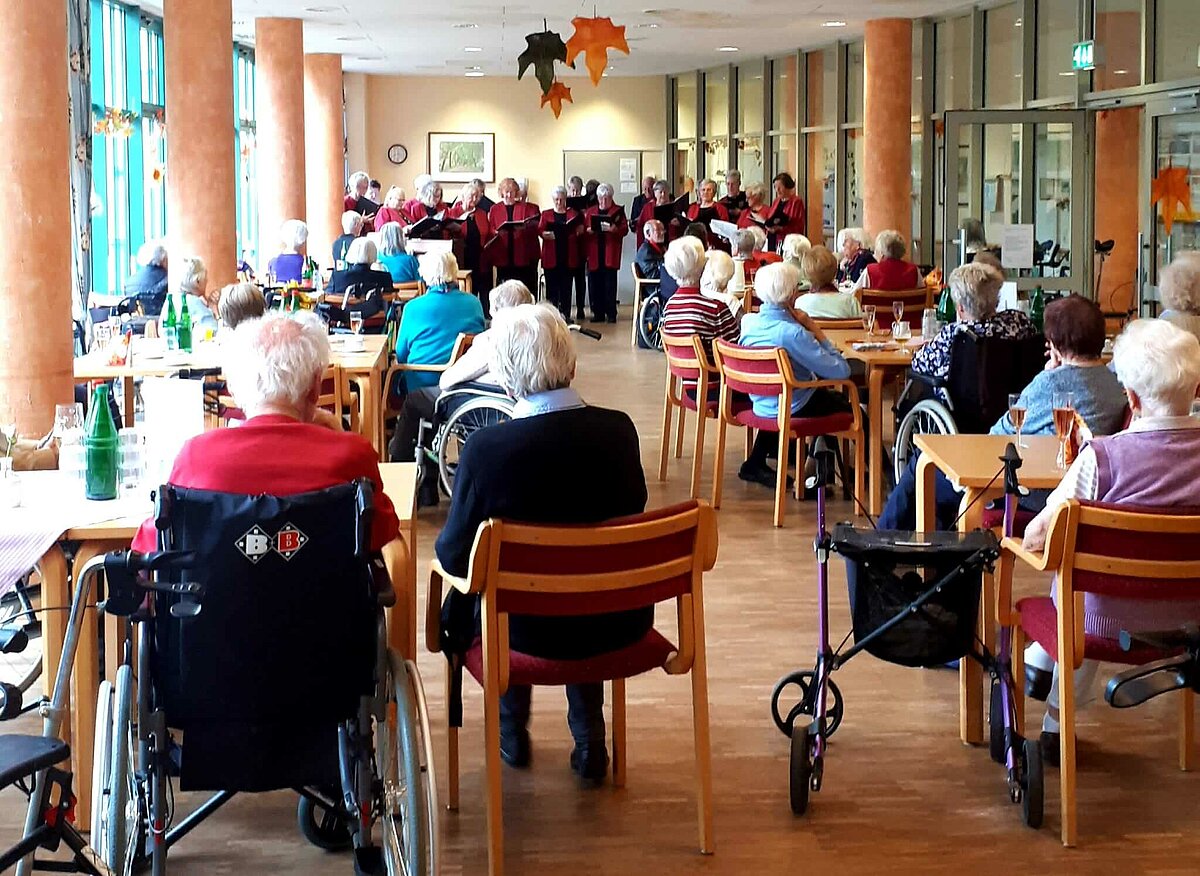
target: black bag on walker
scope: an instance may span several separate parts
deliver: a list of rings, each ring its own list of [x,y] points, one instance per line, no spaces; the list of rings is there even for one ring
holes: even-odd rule
[[[899,531],[860,530],[840,523],[833,532],[833,550],[845,557],[854,637],[868,652],[881,659],[905,666],[938,666],[966,656],[973,648],[980,597],[982,569],[998,556],[998,545],[991,531],[918,533]],[[896,618],[895,624],[884,630],[880,629]]]

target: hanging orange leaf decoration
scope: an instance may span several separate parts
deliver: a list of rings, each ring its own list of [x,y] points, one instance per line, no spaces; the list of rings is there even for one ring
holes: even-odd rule
[[[566,43],[567,52],[566,63],[573,66],[575,58],[582,52],[586,55],[586,64],[593,84],[598,86],[608,61],[608,49],[620,50],[628,56],[630,52],[625,36],[625,26],[615,26],[608,17],[586,19],[577,17],[571,21],[576,31]]]
[[[548,92],[541,97],[540,102],[540,107],[544,107],[549,102],[556,119],[560,117],[563,101],[573,102],[571,93],[571,89],[559,81],[555,81]]]
[[[1161,205],[1161,211],[1165,232],[1170,235],[1175,217],[1188,221],[1195,218],[1192,209],[1188,168],[1177,168],[1169,165],[1152,180],[1151,191],[1151,206]]]

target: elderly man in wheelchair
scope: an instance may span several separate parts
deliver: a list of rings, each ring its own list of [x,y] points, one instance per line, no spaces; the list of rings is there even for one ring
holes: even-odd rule
[[[233,395],[250,416],[241,429],[209,431],[185,444],[131,550],[95,559],[78,576],[54,698],[44,708],[43,737],[0,736],[0,786],[18,782],[30,798],[24,840],[0,858],[0,870],[20,860],[25,874],[36,850],[68,843],[78,872],[124,874],[147,864],[156,876],[166,872],[168,850],[236,793],[291,788],[300,793],[299,826],[306,839],[324,849],[352,848],[355,873],[433,873],[436,865],[436,803],[423,694],[416,668],[389,647],[384,609],[397,600],[379,552],[398,535],[398,522],[367,441],[311,423],[330,349],[323,326],[313,314],[273,314],[239,325],[227,347],[225,367]],[[120,619],[116,676],[102,681],[97,716],[91,849],[85,847],[71,820],[70,773],[55,767],[70,755],[59,738],[68,697],[70,672],[89,601],[98,595],[102,610]],[[177,811],[172,786],[177,782],[181,791],[216,791],[186,816]],[[107,584],[102,594],[93,589],[102,570]]]

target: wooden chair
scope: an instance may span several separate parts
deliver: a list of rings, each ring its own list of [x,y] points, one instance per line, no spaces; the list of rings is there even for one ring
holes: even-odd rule
[[[857,330],[862,328],[863,324],[861,318],[856,317],[854,318],[836,318],[814,319],[815,325],[823,331],[838,330]]]
[[[855,446],[855,495],[860,503],[865,502],[865,441],[857,388],[850,380],[826,380],[800,381],[795,377],[787,352],[781,348],[749,348],[717,339],[714,343],[714,355],[721,378],[717,453],[713,489],[713,508],[720,508],[724,465],[726,427],[730,425],[779,433],[774,515],[774,526],[782,526],[785,506],[784,501],[790,444],[797,443],[795,493],[798,499],[802,494],[804,455],[801,451],[804,439],[824,435],[853,439]],[[789,415],[795,391],[818,388],[838,389],[846,393],[850,408],[847,413],[815,418],[795,417]],[[775,419],[756,416],[751,408],[739,408],[734,393],[778,397],[779,413]]]
[[[419,364],[392,362],[387,371],[383,382],[384,394],[384,418],[396,417],[400,411],[392,406],[393,400],[399,396],[392,391],[394,379],[404,372],[435,372],[440,374],[465,354],[475,338],[474,334],[460,333],[456,339],[449,358],[445,363],[435,364]],[[391,348],[394,349],[394,342],[391,342]]]
[[[426,290],[421,280],[405,283],[393,283],[393,300],[406,303],[424,294]]]
[[[662,340],[666,363],[666,380],[662,437],[660,450],[659,481],[665,481],[671,432],[673,409],[679,412],[675,446],[675,459],[682,455],[686,411],[696,411],[695,443],[690,486],[690,497],[698,498],[703,458],[706,420],[718,417],[718,402],[710,399],[710,393],[718,388],[719,372],[711,362],[703,342],[698,335],[682,336],[663,335]],[[694,394],[690,396],[684,389],[684,382],[692,384]]]
[[[633,315],[631,335],[631,344],[635,349],[637,345],[637,327],[638,319],[645,294],[642,290],[647,287],[655,290],[660,284],[660,280],[656,278],[648,278],[643,276],[636,261],[631,263],[631,270],[633,278],[634,297],[633,302]]]
[[[347,374],[335,366],[330,366],[326,370],[322,383],[321,393],[317,402],[317,407],[330,412],[341,422],[348,414],[350,422],[350,431],[357,434],[361,433],[359,405],[357,391],[352,389]]]
[[[1026,638],[1036,641],[1052,655],[1061,669],[1059,686],[1061,839],[1065,847],[1076,843],[1076,781],[1075,696],[1070,674],[1084,659],[1138,665],[1169,656],[1165,653],[1145,646],[1122,652],[1117,640],[1084,634],[1084,594],[1162,602],[1200,599],[1200,515],[1170,514],[1152,510],[1072,500],[1054,513],[1042,556],[1026,551],[1016,537],[1003,539],[997,586],[997,615],[1001,626],[1013,627],[1013,676],[1020,681],[1024,675],[1022,656]],[[1039,571],[1056,571],[1055,597],[1024,598],[1012,606],[1012,572],[1017,558]],[[1194,693],[1186,687],[1180,694],[1178,759],[1181,771],[1194,767]],[[1018,728],[1022,727],[1023,703],[1018,694]]]
[[[521,524],[493,519],[479,525],[466,578],[452,577],[433,561],[427,607],[426,638],[430,651],[440,650],[440,613],[443,580],[463,593],[478,593],[481,598],[482,635],[465,656],[464,667],[483,685],[486,762],[489,874],[503,872],[502,788],[499,729],[499,698],[511,684],[552,685],[612,681],[612,786],[622,788],[626,778],[626,716],[625,679],[659,668],[672,675],[690,673],[701,853],[713,853],[712,791],[702,587],[703,574],[715,565],[718,544],[715,514],[705,502],[694,501],[596,525],[559,527]],[[676,602],[679,636],[677,646],[653,628],[638,642],[622,649],[581,660],[549,660],[509,650],[508,614],[573,616],[651,606],[669,600]],[[458,807],[458,728],[448,725],[448,807]],[[447,690],[454,684],[448,669]]]
[[[933,289],[925,287],[920,287],[915,289],[890,292],[864,288],[860,290],[860,304],[865,305],[876,305],[876,331],[889,332],[894,319],[892,308],[894,302],[900,301],[904,302],[906,316],[909,322],[920,328],[920,320],[924,309],[933,306]],[[910,316],[915,310],[916,316],[915,320]]]

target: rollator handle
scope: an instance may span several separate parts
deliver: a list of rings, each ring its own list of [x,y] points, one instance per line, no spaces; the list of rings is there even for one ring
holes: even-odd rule
[[[569,330],[585,336],[595,340],[599,340],[603,337],[599,332],[574,324],[568,325]]]
[[[832,484],[834,479],[835,459],[835,453],[828,445],[824,437],[820,437],[815,441],[812,457],[814,465],[814,474],[805,483],[806,488],[826,487]]]
[[[1010,442],[1006,445],[1004,453],[1000,458],[1004,467],[1004,473],[1005,495],[1021,496],[1022,494],[1017,472],[1022,466],[1023,462],[1014,443]]]

